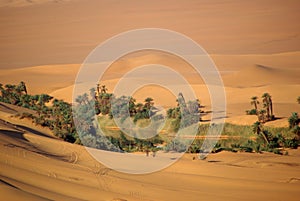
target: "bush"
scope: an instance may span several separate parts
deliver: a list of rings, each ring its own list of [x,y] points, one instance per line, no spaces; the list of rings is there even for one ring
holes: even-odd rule
[[[249,147],[240,147],[240,151],[249,152],[249,153],[253,152],[253,148]]]
[[[295,138],[293,139],[286,139],[285,142],[284,146],[287,148],[297,149],[298,147],[298,142]]]
[[[282,151],[278,149],[273,149],[273,153],[276,154],[283,155]]]
[[[254,151],[257,153],[261,153],[261,149],[260,144],[257,143],[254,147]]]
[[[184,152],[188,149],[187,148],[186,144],[185,144],[178,140],[174,140],[170,142],[166,145],[165,150],[165,151],[169,152],[167,151]]]
[[[252,109],[250,110],[246,110],[246,114],[249,115],[257,115],[257,110],[256,109]]]
[[[275,139],[273,138],[272,142],[271,140],[268,146],[270,148],[279,148],[280,146],[276,137]]]
[[[292,128],[292,132],[297,135],[300,135],[300,129],[299,125],[297,125]]]
[[[291,116],[288,118],[289,126],[291,129],[298,125],[300,123],[300,119],[298,115],[298,113],[294,112],[293,112]]]
[[[25,119],[23,118],[32,119],[35,117],[31,114],[26,112],[25,112],[20,115],[20,119]]]

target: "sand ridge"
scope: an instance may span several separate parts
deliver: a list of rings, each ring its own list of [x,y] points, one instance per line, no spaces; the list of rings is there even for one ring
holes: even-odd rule
[[[82,63],[85,58],[97,45],[119,33],[133,29],[149,27],[169,29],[182,33],[193,39],[211,54],[230,54],[234,55],[249,54],[269,54],[299,51],[299,28],[298,23],[299,15],[299,2],[291,0],[285,2],[268,0],[242,1],[230,1],[220,0],[209,2],[202,0],[182,1],[166,0],[162,2],[158,0],[146,1],[132,0],[128,2],[121,1],[117,3],[110,0],[91,0],[88,4],[83,0],[65,1],[51,1],[38,4],[31,0],[33,6],[17,7],[1,7],[0,16],[2,20],[0,26],[1,31],[0,36],[1,47],[0,68],[25,67],[52,64]],[[3,6],[8,1],[0,1]],[[27,2],[21,0],[18,2]]]
[[[289,150],[289,156],[280,156],[269,153],[259,154],[235,153],[224,152],[217,154],[210,154],[206,160],[195,161],[191,159],[195,156],[187,154],[175,164],[159,172],[143,175],[134,175],[119,173],[105,167],[93,159],[82,146],[70,144],[41,133],[33,133],[28,130],[20,131],[18,124],[0,123],[1,142],[0,146],[1,162],[1,180],[0,191],[5,192],[5,199],[16,200],[20,195],[25,200],[112,200],[117,198],[127,200],[181,200],[183,191],[186,199],[191,200],[205,199],[212,200],[240,200],[241,196],[245,200],[262,199],[282,200],[280,199],[297,200],[300,176],[298,169],[300,165],[299,158],[300,154],[298,150]],[[33,130],[37,128],[29,120],[22,123]],[[14,122],[15,117],[10,117],[7,122]],[[1,108],[1,119],[4,112]],[[218,188],[218,194],[214,190]]]
[[[281,60],[288,60],[290,55],[293,55],[293,64],[287,65],[287,68],[280,65],[275,66],[275,62],[265,62],[264,65],[255,63],[256,58],[265,57],[271,57],[262,55],[251,59],[252,65],[249,60],[246,66],[241,65],[240,69],[231,65],[236,61],[233,59],[230,64],[225,60],[226,56],[215,55],[211,58],[217,58],[217,66],[219,70],[224,83],[226,95],[228,122],[239,122],[240,118],[237,117],[245,114],[245,110],[251,109],[250,99],[253,95],[260,97],[263,93],[267,92],[272,95],[275,115],[286,120],[290,116],[291,112],[300,112],[300,106],[296,101],[300,87],[299,76],[299,69],[294,67],[297,63],[299,54],[280,54]],[[29,93],[33,94],[42,93],[48,93],[56,98],[65,100],[71,103],[75,80],[80,68],[81,64],[65,64],[63,65],[48,65],[10,70],[6,69],[1,70],[0,78],[3,83],[12,83],[17,84],[22,80],[27,83]],[[195,76],[195,72],[188,70],[192,68],[184,62],[165,54],[145,52],[130,55],[119,60],[111,65],[101,80],[101,84],[105,84],[110,92],[113,92],[115,86],[125,73],[139,66],[151,63],[161,63],[172,68],[185,77],[192,87],[202,104],[206,106],[206,110],[210,110],[210,98],[208,90],[200,75]],[[176,99],[174,95],[157,86],[151,86],[138,90],[133,96],[141,103],[147,96],[152,96],[157,104],[159,104],[166,108],[173,107],[176,105]],[[273,125],[287,125],[287,122]],[[274,54],[274,60],[278,59],[278,55]],[[218,63],[222,63],[223,60],[225,63],[219,67]],[[242,125],[248,122],[241,121]],[[232,120],[236,116],[236,120]],[[273,64],[273,66],[268,65]]]

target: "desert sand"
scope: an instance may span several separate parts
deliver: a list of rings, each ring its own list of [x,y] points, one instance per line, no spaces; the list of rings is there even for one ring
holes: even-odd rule
[[[224,0],[210,1],[197,0],[185,1],[142,1],[92,0],[88,2],[80,0],[31,0],[2,0],[0,4],[0,84],[26,82],[29,94],[47,93],[57,98],[71,102],[74,82],[81,65],[89,53],[102,42],[119,33],[133,29],[150,27],[170,29],[186,35],[202,46],[212,58],[220,72],[225,86],[227,107],[227,122],[250,125],[256,121],[256,116],[245,116],[245,110],[251,109],[250,98],[267,92],[272,95],[275,115],[281,119],[266,123],[271,126],[288,126],[287,119],[292,112],[300,112],[300,105],[296,102],[300,89],[300,68],[299,11],[300,4],[298,0],[279,1],[275,0],[229,1]],[[229,153],[225,152],[209,155],[206,160],[192,160],[193,155],[187,154],[179,161],[170,167],[155,173],[144,175],[129,175],[116,172],[100,164],[91,157],[82,146],[70,144],[55,138],[49,130],[33,125],[28,121],[18,119],[10,116],[23,109],[16,107],[0,104],[0,126],[1,184],[0,191],[5,200],[43,200],[114,200],[202,200],[299,200],[299,183],[300,150],[289,150],[289,156],[280,156],[268,153],[261,154]],[[140,65],[156,62],[172,67],[182,74],[189,81],[201,103],[210,109],[209,93],[202,79],[191,73],[190,66],[172,55],[152,52],[131,53],[112,65],[101,81],[111,91],[124,73]],[[138,91],[134,96],[140,102],[149,95],[159,104],[167,108],[176,105],[175,96],[161,88],[151,86]]]
[[[1,195],[4,200],[52,200],[163,200],[282,200],[298,200],[299,196],[300,178],[299,168],[300,164],[300,150],[289,150],[289,156],[281,156],[270,153],[258,154],[224,152],[216,154],[211,154],[204,160],[191,160],[197,155],[186,154],[174,164],[161,171],[149,174],[135,175],[120,173],[104,166],[91,157],[84,147],[68,143],[55,138],[47,129],[33,125],[30,121],[11,117],[19,108],[5,104],[1,104],[0,120],[0,132],[1,142],[0,146],[1,164]],[[149,160],[145,155],[145,161]]]

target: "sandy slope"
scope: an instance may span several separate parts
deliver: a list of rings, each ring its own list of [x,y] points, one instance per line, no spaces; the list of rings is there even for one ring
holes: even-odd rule
[[[137,28],[154,27],[170,29],[187,35],[205,48],[211,56],[219,69],[225,84],[228,122],[243,124],[251,124],[256,121],[256,116],[245,116],[244,111],[251,108],[249,101],[252,96],[260,96],[265,92],[272,94],[275,115],[283,118],[267,124],[274,126],[286,126],[288,117],[292,111],[300,112],[300,105],[295,102],[300,90],[299,10],[299,1],[295,0],[282,1],[274,0],[232,1],[223,0],[209,1],[199,0],[181,1],[167,0],[163,1],[155,0],[150,1],[130,0],[126,1],[108,0],[92,0],[88,2],[81,0],[11,0],[2,0],[0,4],[0,83],[16,83],[22,80],[27,83],[29,93],[48,93],[56,97],[71,101],[74,81],[80,65],[91,51],[103,41],[121,32]],[[193,161],[191,155],[185,155],[181,160],[165,170],[153,174],[136,176],[123,174],[108,169],[94,160],[82,147],[66,143],[54,138],[49,130],[32,125],[31,122],[9,117],[21,109],[0,104],[0,189],[1,199],[10,200],[49,200],[112,200],[118,198],[128,200],[192,200],[298,200],[300,195],[299,150],[289,152],[290,156],[279,156],[272,154],[223,153],[211,155],[204,161]],[[210,110],[210,101],[207,89],[200,77],[197,77],[188,65],[179,59],[167,54],[149,52],[133,54],[114,63],[101,81],[112,91],[119,78],[127,71],[137,66],[154,62],[173,67],[190,82],[201,102]],[[152,86],[139,91],[134,95],[139,102],[148,96],[154,97],[156,102],[166,107],[175,106],[175,97],[163,89]]]
[[[238,56],[214,55],[213,59],[217,58],[215,62],[223,64],[219,67],[225,87],[227,106],[227,121],[234,123],[251,124],[257,120],[253,117],[241,118],[239,117],[245,114],[245,110],[251,109],[250,100],[251,96],[256,96],[260,97],[263,93],[267,92],[271,94],[273,99],[275,115],[284,119],[272,125],[284,126],[288,125],[286,119],[293,111],[300,112],[300,105],[295,102],[299,94],[300,85],[299,76],[299,68],[296,67],[299,62],[300,52],[296,53],[253,56],[250,60],[238,58]],[[2,83],[18,83],[21,79],[27,83],[29,93],[48,93],[57,98],[72,102],[72,96],[74,84],[77,73],[80,68],[80,64],[72,64],[70,65],[50,65],[16,69],[12,70],[2,69],[0,76]],[[170,66],[184,76],[191,85],[200,101],[207,107],[206,110],[210,110],[210,99],[209,92],[201,77],[196,74],[189,65],[173,56],[159,53],[146,53],[148,52],[130,55],[121,59],[113,64],[103,76],[101,83],[106,85],[110,92],[112,92],[116,84],[124,74],[138,66],[151,63],[157,63]],[[132,95],[141,103],[148,96],[153,97],[156,103],[166,108],[176,106],[175,95],[160,87],[154,85],[142,88]],[[162,75],[164,76],[172,82],[168,75]],[[284,61],[288,62],[284,67]],[[134,85],[134,78],[131,84]],[[231,60],[227,61],[228,56]]]
[[[299,195],[300,179],[299,169],[300,163],[300,154],[298,150],[289,150],[289,156],[280,156],[268,153],[260,154],[232,153],[225,152],[209,155],[207,159],[202,161],[192,160],[193,155],[186,154],[179,162],[159,172],[143,175],[132,175],[116,172],[101,165],[90,156],[83,147],[70,144],[54,138],[24,119],[22,128],[19,123],[13,124],[8,122],[15,122],[15,118],[8,117],[15,112],[1,106],[1,119],[6,118],[7,122],[0,120],[0,132],[1,180],[0,191],[4,200],[18,200],[21,195],[23,200],[112,200],[117,198],[127,200],[183,200],[236,200],[298,200]]]
[[[81,0],[67,1],[36,0],[36,1],[16,0],[12,1],[1,1],[0,6],[0,43],[0,77],[1,83],[17,83],[22,80],[27,83],[30,93],[49,93],[56,97],[71,101],[74,81],[80,65],[86,57],[98,44],[120,32],[136,28],[150,27],[167,28],[187,35],[205,48],[211,56],[220,71],[226,88],[228,117],[243,115],[245,110],[251,108],[249,101],[250,97],[267,92],[273,96],[275,116],[286,117],[293,111],[300,112],[300,107],[296,103],[296,99],[299,95],[300,84],[299,75],[300,56],[299,47],[299,28],[298,24],[299,14],[299,1],[290,0],[285,2],[268,0],[258,1],[230,1],[220,0],[209,2],[200,0],[180,1],[167,0],[162,2],[156,0],[152,1],[144,1],[130,0],[130,2],[105,0],[101,1],[92,0],[87,3]],[[173,56],[161,53],[148,52],[145,54],[137,53],[121,59],[114,63],[106,73],[102,81],[112,91],[115,84],[122,75],[137,66],[154,62],[166,65],[176,70],[186,78],[191,84],[202,103],[210,108],[209,92],[200,77],[196,75],[185,62]],[[160,104],[167,107],[175,105],[174,96],[162,89],[153,87],[138,91],[135,96],[140,102],[147,96],[151,96]]]
[[[153,27],[170,29],[187,35],[204,47],[209,53],[238,55],[243,54],[266,54],[299,51],[299,0],[289,0],[284,2],[275,0],[232,1],[224,0],[217,0],[212,2],[203,0],[166,0],[162,2],[158,0],[146,1],[132,0],[128,1],[106,0],[91,0],[87,3],[81,0],[66,1],[36,0],[32,1],[18,0],[13,0],[11,4],[20,4],[16,7],[6,5],[8,1],[0,1],[0,44],[0,68],[32,66],[47,64],[58,64],[81,63],[91,50],[105,40],[124,31],[140,28]],[[24,3],[31,6],[21,6]],[[41,1],[45,3],[35,3]]]

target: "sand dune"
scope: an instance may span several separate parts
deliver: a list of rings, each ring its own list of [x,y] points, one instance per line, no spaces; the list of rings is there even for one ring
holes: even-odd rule
[[[75,78],[80,65],[76,64],[70,64],[68,65],[48,65],[32,67],[16,69],[12,69],[0,70],[0,79],[2,84],[10,83],[13,84],[17,84],[21,81],[24,81],[28,86],[28,93],[32,94],[49,93],[56,90],[70,85],[74,83]]]
[[[300,1],[295,0],[281,1],[273,0],[235,1],[220,0],[212,1],[197,0],[183,1],[165,0],[139,1],[91,0],[87,2],[82,0],[1,0],[0,5],[0,83],[4,84],[25,81],[30,94],[47,93],[57,98],[71,102],[74,83],[81,64],[87,56],[97,45],[119,33],[133,29],[151,27],[170,29],[186,35],[202,46],[210,55],[220,71],[225,86],[227,106],[227,122],[249,125],[256,121],[256,117],[245,115],[245,110],[253,108],[249,103],[252,96],[261,96],[265,91],[272,95],[275,115],[281,119],[265,124],[271,126],[287,126],[287,118],[293,110],[300,113],[300,105],[295,102],[300,90],[299,12]],[[186,154],[182,159],[166,169],[152,174],[142,175],[123,174],[107,168],[93,159],[83,147],[64,142],[54,137],[50,130],[34,125],[26,119],[21,120],[10,115],[26,110],[0,103],[0,198],[7,200],[45,200],[182,200],[299,200],[300,174],[299,175],[300,154],[299,150],[289,150],[289,156],[280,156],[269,153],[259,154],[233,153],[224,152],[210,155],[206,160],[192,160],[194,155]],[[149,51],[130,54],[113,63],[101,81],[111,92],[118,81],[125,73],[138,66],[151,63],[159,63],[173,68],[186,78],[193,88],[206,110],[210,110],[210,100],[206,85],[185,61],[167,53]],[[156,86],[148,86],[138,91],[133,95],[139,102],[150,96],[163,107],[172,107],[176,104],[174,95]]]
[[[282,84],[287,85],[299,84],[299,79],[298,75],[299,71],[297,69],[293,70],[289,70],[277,68],[276,68],[257,64],[250,67],[247,67],[236,72],[231,74],[224,75],[223,77],[225,84],[229,86],[233,86],[238,88],[253,87],[261,87],[271,85],[278,85]]]
[[[287,118],[293,111],[300,112],[300,106],[295,102],[299,94],[300,85],[299,78],[299,69],[290,64],[287,68],[261,65],[255,63],[255,58],[270,57],[270,55],[266,56],[261,55],[254,58],[251,66],[249,60],[247,66],[239,68],[231,65],[236,61],[234,60],[219,67],[220,71],[225,87],[227,102],[227,116],[231,118],[235,116],[245,115],[245,110],[251,109],[250,100],[251,96],[256,96],[260,97],[263,93],[267,92],[271,94],[273,98],[275,116]],[[71,102],[75,79],[80,68],[80,64],[72,64],[68,65],[52,65],[40,66],[10,70],[1,69],[0,78],[3,83],[17,83],[22,80],[26,82],[28,86],[29,93],[48,93],[57,98]],[[151,52],[133,54],[123,58],[112,64],[101,80],[101,83],[106,85],[111,93],[121,77],[127,72],[139,66],[151,63],[159,63],[170,67],[180,73],[191,85],[202,104],[206,106],[208,111],[210,108],[210,98],[208,90],[200,75],[197,75],[187,63],[171,55]],[[144,99],[149,96],[153,97],[156,103],[165,107],[174,107],[176,104],[174,95],[161,87],[152,85],[141,89],[132,95],[141,103]],[[285,56],[280,55],[285,59],[291,55],[296,64],[298,59],[294,58],[299,54],[286,54]],[[226,56],[220,56],[216,55],[212,58],[218,58],[216,62],[225,61]],[[279,55],[273,55],[274,59]],[[143,79],[141,75],[138,80]],[[265,62],[267,65],[272,63]],[[238,120],[233,122],[239,122]]]
[[[290,0],[285,2],[268,0],[242,1],[230,1],[220,0],[209,2],[202,0],[182,1],[166,0],[162,2],[158,0],[147,1],[131,0],[129,2],[121,1],[117,3],[110,0],[92,0],[87,3],[81,0],[72,1],[53,1],[37,4],[38,1],[30,1],[33,6],[17,7],[1,7],[0,17],[1,21],[0,27],[1,31],[0,36],[1,47],[0,68],[22,67],[53,64],[81,63],[84,59],[98,44],[111,37],[124,31],[138,28],[153,27],[170,29],[184,34],[191,38],[201,45],[211,54],[231,54],[235,55],[248,54],[267,54],[299,51],[299,31],[298,20],[300,15],[298,11],[299,1]],[[2,6],[8,1],[1,1]],[[13,2],[27,2],[21,0]]]
[[[263,200],[267,199],[278,200],[297,200],[299,196],[300,175],[298,169],[300,165],[300,151],[289,150],[289,156],[280,156],[268,153],[260,154],[232,153],[223,152],[218,154],[211,154],[205,161],[192,161],[193,155],[187,154],[175,164],[159,172],[143,175],[132,175],[120,173],[105,167],[93,159],[82,146],[70,144],[54,138],[42,132],[31,132],[37,128],[29,121],[22,123],[32,130],[20,130],[20,124],[12,124],[8,122],[16,122],[14,117],[10,117],[7,122],[0,121],[0,130],[1,180],[0,191],[6,200],[18,200],[19,196],[24,200],[115,200],[119,199],[130,200],[182,200],[182,196],[188,200],[199,200],[199,198],[207,200],[254,200]],[[10,115],[14,112],[4,112],[2,107],[1,119],[4,114]]]

